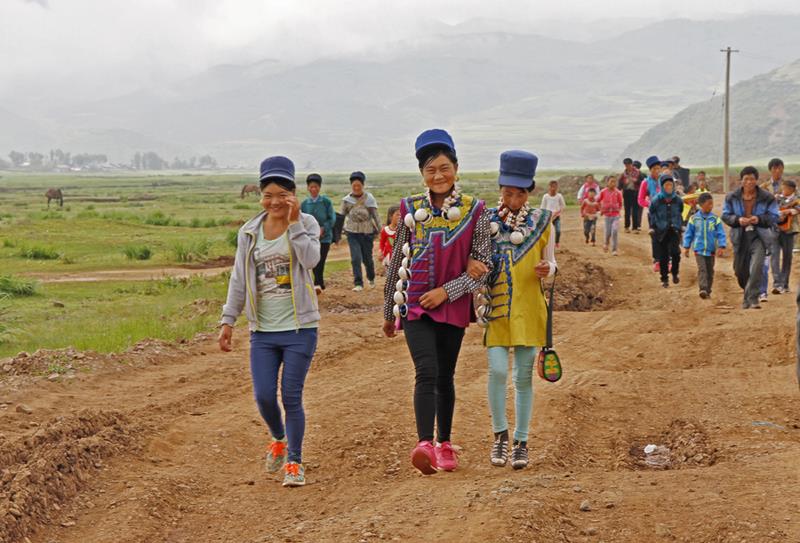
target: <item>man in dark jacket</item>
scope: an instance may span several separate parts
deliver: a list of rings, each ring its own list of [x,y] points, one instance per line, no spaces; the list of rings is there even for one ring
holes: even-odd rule
[[[759,309],[759,290],[766,251],[774,242],[776,234],[773,227],[779,219],[778,207],[773,195],[758,186],[758,171],[755,167],[747,166],[740,171],[741,187],[726,195],[722,217],[723,221],[730,227],[730,237],[734,252],[734,270],[740,287],[744,289],[743,309]]]
[[[664,288],[669,287],[668,274],[672,273],[673,283],[679,284],[680,248],[681,234],[683,229],[682,216],[683,203],[681,198],[675,194],[673,177],[669,174],[662,174],[659,178],[661,190],[650,203],[649,212],[650,233],[654,241],[655,255],[658,260],[661,281]]]

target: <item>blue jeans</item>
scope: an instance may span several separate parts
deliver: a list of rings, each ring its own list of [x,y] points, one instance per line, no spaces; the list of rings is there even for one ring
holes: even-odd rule
[[[374,234],[366,234],[352,233],[348,232],[347,237],[351,258],[351,263],[354,279],[354,286],[363,286],[362,263],[366,269],[367,278],[371,283],[375,278],[375,273],[373,255]]]
[[[537,352],[537,347],[514,347],[513,380],[515,391],[515,425],[514,440],[525,442],[528,441],[534,394],[532,383],[533,368]],[[508,430],[508,423],[506,415],[506,386],[507,382],[509,347],[494,346],[488,348],[489,371],[488,388],[488,395],[494,433],[502,432]]]
[[[268,426],[271,434],[276,439],[288,438],[288,461],[300,463],[302,459],[302,447],[305,425],[305,417],[302,400],[302,395],[306,376],[317,345],[318,330],[314,327],[297,331],[277,332],[251,332],[250,364],[255,398],[260,414]],[[278,378],[281,365],[283,365],[283,372],[281,378],[281,396],[285,413],[285,427],[280,407],[277,400]]]

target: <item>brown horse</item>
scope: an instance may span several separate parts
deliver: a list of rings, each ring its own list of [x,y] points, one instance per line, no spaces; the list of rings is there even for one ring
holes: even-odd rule
[[[63,194],[61,189],[55,188],[50,188],[45,195],[47,199],[47,204],[49,209],[51,200],[58,200],[60,207],[63,207]]]
[[[249,184],[248,185],[244,185],[241,191],[241,198],[244,199],[245,195],[249,193],[253,193],[257,195],[260,193],[259,187],[257,185]]]

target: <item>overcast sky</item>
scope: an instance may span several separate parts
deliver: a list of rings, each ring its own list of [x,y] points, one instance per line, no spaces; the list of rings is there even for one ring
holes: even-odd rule
[[[707,19],[757,12],[800,12],[798,0],[633,0],[552,2],[547,0],[489,2],[477,0],[193,0],[0,0],[0,94],[77,72],[82,73],[87,66],[95,73],[114,74],[107,84],[121,89],[168,79],[179,78],[215,64],[230,62],[247,62],[269,57],[293,63],[344,54],[370,54],[399,41],[416,39],[434,31],[441,23],[454,24],[476,18],[513,20],[516,24],[555,35],[580,21],[625,17],[638,21],[681,17]]]

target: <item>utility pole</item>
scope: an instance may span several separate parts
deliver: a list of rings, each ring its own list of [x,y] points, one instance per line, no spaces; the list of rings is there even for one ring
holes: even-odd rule
[[[729,47],[719,51],[726,53],[726,68],[725,91],[725,98],[724,103],[725,107],[724,132],[724,162],[723,185],[723,191],[727,194],[729,190],[729,172],[730,152],[729,148],[730,144],[730,73],[731,53],[740,52]]]

